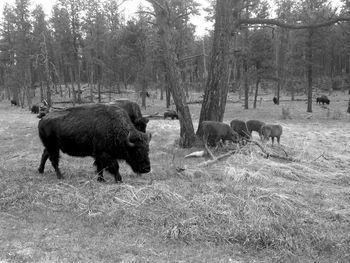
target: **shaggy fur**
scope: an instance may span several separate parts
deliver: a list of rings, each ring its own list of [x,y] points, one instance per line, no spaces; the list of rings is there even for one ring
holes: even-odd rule
[[[114,102],[110,103],[110,105],[115,106],[117,106],[125,110],[129,116],[136,129],[142,132],[146,132],[147,123],[149,122],[149,119],[142,117],[140,106],[136,103],[128,100],[124,100],[120,99],[122,100],[115,100]]]
[[[118,160],[125,160],[136,173],[146,173],[150,172],[149,145],[150,136],[146,134],[136,130],[129,117],[125,111],[117,107],[99,104],[91,104],[54,111],[49,113],[40,120],[38,126],[40,138],[45,148],[40,162],[39,172],[43,174],[46,161],[49,157],[59,179],[63,177],[58,167],[59,161],[59,150],[71,156],[83,157],[90,156],[95,159],[99,181],[104,181],[103,176],[103,170],[104,168],[114,175],[116,183],[122,180],[119,171]]]

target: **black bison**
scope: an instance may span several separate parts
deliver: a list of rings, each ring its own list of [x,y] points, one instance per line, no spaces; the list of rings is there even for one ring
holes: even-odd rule
[[[273,100],[274,104],[276,104],[276,106],[279,102],[278,98],[276,97],[274,97]]]
[[[208,145],[208,141],[211,146],[216,146],[221,140],[224,141],[229,140],[235,143],[239,142],[239,135],[234,131],[233,131],[229,125],[221,122],[211,121],[203,121],[202,123],[203,135],[203,142],[207,145]]]
[[[277,141],[280,145],[280,138],[282,134],[282,126],[280,125],[276,125],[266,124],[261,127],[261,133],[263,137],[264,140],[268,141],[271,136],[272,142],[272,146],[274,143],[274,139],[276,136],[277,140]]]
[[[71,156],[83,157],[90,156],[94,158],[97,169],[98,177],[98,181],[104,181],[103,174],[103,168],[113,174],[116,182],[122,181],[119,171],[118,160],[125,160],[136,173],[146,173],[150,172],[149,148],[150,135],[136,130],[134,126],[126,112],[120,108],[99,104],[91,104],[54,111],[49,113],[40,120],[38,126],[39,136],[45,148],[43,152],[39,169],[39,173],[43,173],[46,161],[49,158],[58,178],[62,179],[63,177],[59,169],[59,150]]]
[[[236,119],[235,119],[230,122],[230,127],[239,135],[241,139],[250,139],[250,132],[248,130],[246,123],[244,121]]]
[[[11,105],[12,107],[12,105],[17,106],[18,104],[16,100],[15,99],[11,99],[10,101]]]
[[[316,102],[317,104],[321,104],[321,102],[324,106],[325,102],[328,106],[330,103],[330,101],[326,95],[321,95],[321,96],[316,98]]]
[[[149,122],[149,118],[142,117],[140,106],[136,103],[129,100],[116,100],[108,105],[117,106],[125,110],[129,116],[136,129],[142,132],[146,132],[147,123]]]
[[[35,105],[32,105],[31,109],[31,113],[36,114],[40,113],[39,112],[39,108],[40,110],[39,105],[33,104]]]
[[[251,136],[253,131],[258,132],[260,139],[262,139],[261,128],[261,127],[266,124],[265,123],[261,121],[257,120],[248,120],[246,123],[248,130],[248,131]]]
[[[175,119],[179,119],[177,112],[174,110],[168,110],[164,112],[164,119],[169,118],[173,119],[171,120]]]

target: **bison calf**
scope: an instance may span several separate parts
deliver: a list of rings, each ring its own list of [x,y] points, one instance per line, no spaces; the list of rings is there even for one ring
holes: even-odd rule
[[[38,129],[40,138],[45,148],[43,152],[40,164],[38,171],[43,174],[46,161],[49,157],[59,179],[63,178],[59,168],[59,151],[72,156],[81,157],[92,156],[95,160],[94,164],[97,166],[98,181],[104,181],[103,176],[103,168],[113,174],[116,182],[122,181],[119,171],[118,160],[125,160],[136,173],[150,173],[149,146],[150,136],[140,131],[136,130],[129,117],[123,109],[100,104],[93,104],[69,108],[48,113],[39,122]]]
[[[217,145],[221,140],[224,141],[229,140],[235,143],[239,142],[239,137],[237,133],[234,131],[232,129],[229,125],[221,122],[211,121],[203,121],[202,123],[203,135],[203,141],[206,146],[208,142],[212,145]]]
[[[15,99],[11,99],[10,101],[11,105],[12,107],[12,105],[17,106],[18,104],[16,100]]]
[[[174,110],[166,110],[168,111],[164,112],[164,119],[169,118],[173,119],[171,120],[175,119],[178,119],[178,115],[176,111]]]
[[[280,145],[280,138],[282,134],[282,126],[280,125],[274,125],[266,124],[261,127],[261,133],[263,137],[264,140],[268,141],[271,136],[272,142],[272,146],[274,143],[274,139],[276,136],[277,140],[277,141]]]
[[[248,120],[246,123],[248,130],[248,131],[251,136],[253,131],[258,132],[260,138],[262,141],[261,127],[266,124],[265,123],[261,121],[257,120]]]
[[[250,138],[250,134],[247,127],[246,123],[244,121],[236,119],[235,119],[230,122],[230,125],[233,131],[234,131],[239,135],[241,139],[244,139],[249,140]]]

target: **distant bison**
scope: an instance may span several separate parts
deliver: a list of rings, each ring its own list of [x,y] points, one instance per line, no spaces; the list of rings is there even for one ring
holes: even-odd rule
[[[274,97],[273,100],[274,104],[279,104],[279,101],[277,97]]]
[[[117,106],[125,110],[129,116],[136,129],[142,132],[146,132],[147,123],[149,122],[149,119],[142,116],[141,110],[139,105],[135,102],[133,102],[129,100],[123,99],[119,99],[121,100],[116,100],[108,105]]]
[[[232,128],[241,138],[242,139],[250,139],[250,132],[248,130],[246,123],[244,121],[236,119],[235,119],[230,122],[231,129]]]
[[[253,131],[258,132],[260,139],[262,139],[261,128],[261,127],[266,124],[265,123],[261,121],[257,120],[248,120],[246,123],[248,130],[248,131],[251,136]]]
[[[18,104],[16,100],[15,99],[11,99],[10,101],[11,105],[12,107],[12,105],[17,106]]]
[[[272,146],[274,143],[274,139],[276,136],[277,140],[277,141],[280,145],[280,138],[282,134],[282,126],[280,125],[274,125],[266,124],[261,127],[261,133],[263,137],[264,140],[268,141],[271,136],[272,142]]]
[[[173,119],[171,120],[175,119],[178,119],[178,115],[176,111],[174,110],[166,110],[168,111],[164,112],[164,119],[169,118]]]
[[[31,113],[36,114],[40,113],[39,112],[39,105],[33,104],[35,105],[32,105],[31,109]]]
[[[43,174],[46,161],[49,158],[56,172],[57,178],[62,179],[63,177],[59,169],[59,150],[71,156],[83,157],[90,156],[94,158],[97,169],[98,177],[98,181],[104,181],[103,174],[103,168],[113,174],[116,182],[122,181],[119,171],[118,160],[125,160],[136,173],[146,173],[150,172],[149,148],[149,143],[151,136],[140,131],[136,130],[129,117],[125,111],[117,107],[99,104],[91,104],[54,111],[49,113],[40,120],[38,126],[39,136],[45,148],[42,155],[40,166],[38,171]]]
[[[321,95],[321,96],[316,98],[316,102],[317,104],[321,104],[321,102],[324,106],[325,102],[328,106],[330,103],[330,101],[326,95]]]
[[[239,135],[234,131],[232,129],[229,125],[221,122],[211,121],[203,121],[202,123],[203,135],[203,142],[207,145],[209,141],[209,145],[216,146],[221,140],[224,141],[229,140],[235,143],[239,142]]]
[[[48,106],[44,105],[40,105],[39,108],[38,116],[37,117],[41,119],[43,117],[48,113],[50,112],[50,108]]]

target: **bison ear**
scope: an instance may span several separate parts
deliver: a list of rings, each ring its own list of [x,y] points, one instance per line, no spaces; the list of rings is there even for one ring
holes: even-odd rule
[[[129,147],[133,147],[136,145],[130,141],[131,133],[132,132],[129,132],[126,139],[126,142]]]

